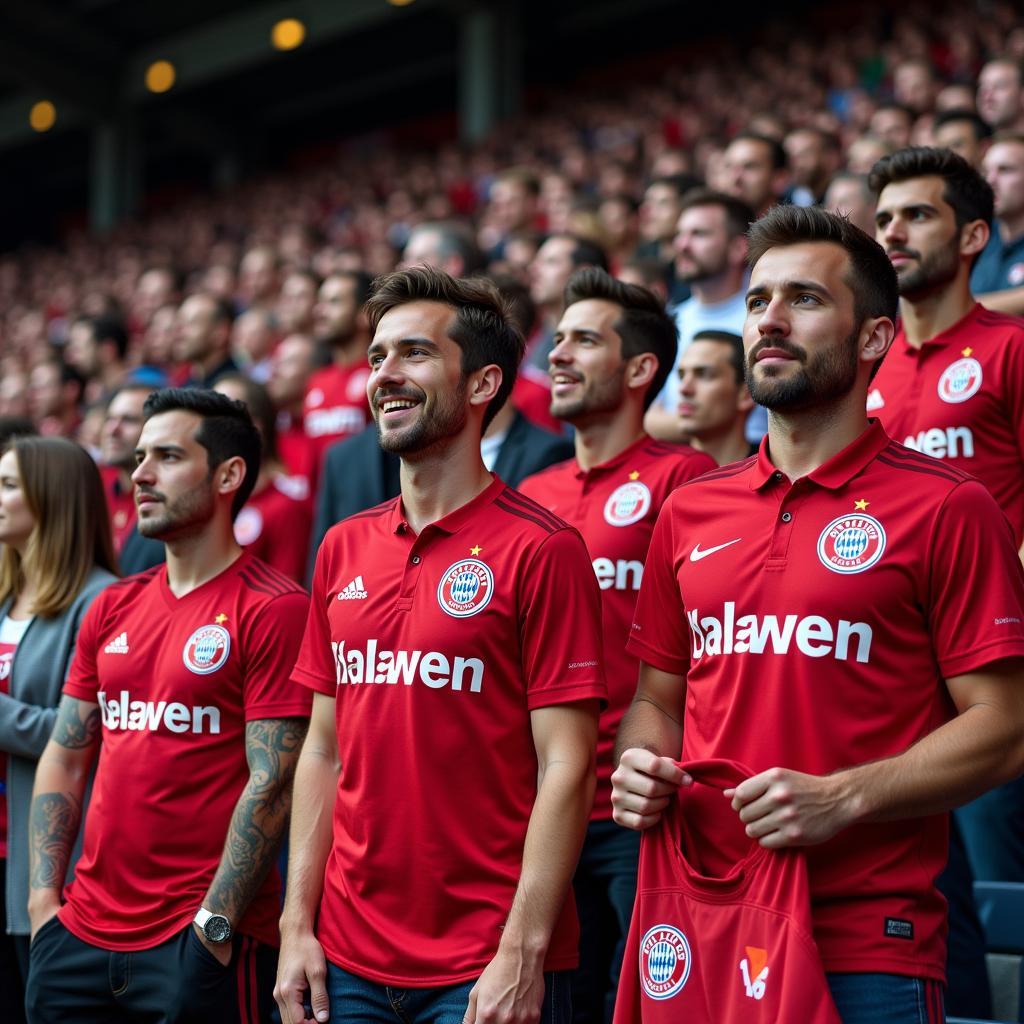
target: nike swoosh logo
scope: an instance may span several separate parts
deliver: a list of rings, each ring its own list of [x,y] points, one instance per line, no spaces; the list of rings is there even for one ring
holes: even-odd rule
[[[690,560],[694,562],[698,561],[706,557],[743,540],[741,537],[730,541],[701,551],[699,543],[694,547],[690,554]]]

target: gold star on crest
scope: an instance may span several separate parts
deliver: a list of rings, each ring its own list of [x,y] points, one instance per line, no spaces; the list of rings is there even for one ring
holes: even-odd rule
[[[638,480],[640,475],[638,471],[632,471],[629,475],[629,480],[634,481]]]
[[[965,357],[969,357],[972,355],[973,349],[968,346],[962,350],[962,355]]]
[[[223,625],[228,620],[228,616],[220,612],[215,618],[215,623],[219,625]]]
[[[471,555],[475,556],[479,555],[482,549],[479,545],[474,545],[470,550]]]
[[[869,503],[867,500],[861,499],[855,501],[855,509],[862,511],[866,511],[868,507]]]

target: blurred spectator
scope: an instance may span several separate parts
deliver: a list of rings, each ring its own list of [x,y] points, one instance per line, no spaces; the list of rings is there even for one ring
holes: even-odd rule
[[[264,384],[269,376],[271,354],[274,348],[275,334],[273,318],[263,309],[253,308],[239,315],[233,322],[231,330],[230,352],[233,362],[255,380]]]
[[[318,344],[329,351],[331,364],[310,376],[304,403],[304,429],[312,444],[314,456],[314,486],[324,452],[335,441],[358,433],[369,422],[370,414],[365,388],[369,373],[366,355],[369,342],[368,328],[362,308],[369,294],[371,280],[367,274],[356,271],[334,274],[323,280],[314,311],[314,337]]]
[[[107,317],[79,317],[71,322],[64,352],[64,361],[78,372],[86,381],[84,396],[85,401],[91,403],[106,395],[120,384],[125,372],[124,361],[127,353],[128,339],[127,333],[120,321]]]
[[[233,312],[226,302],[204,293],[198,293],[187,298],[178,309],[174,350],[175,360],[186,367],[189,375],[186,382],[191,386],[210,387],[220,374],[238,369],[230,354],[231,333]]]
[[[488,230],[484,232],[483,246],[489,253],[491,259],[501,258],[505,241],[512,233],[536,228],[539,208],[540,182],[532,171],[522,168],[511,168],[500,173],[491,185],[486,219]]]
[[[883,103],[878,106],[871,118],[869,125],[871,134],[888,144],[893,151],[907,147],[910,143],[914,120],[913,112],[899,103]]]
[[[786,153],[780,141],[764,135],[752,133],[741,133],[734,138],[725,150],[720,187],[722,191],[739,199],[752,209],[755,218],[760,216],[771,206],[778,202],[787,185]]]
[[[751,208],[736,197],[705,190],[696,190],[687,194],[679,220],[675,244],[677,278],[690,286],[693,295],[676,310],[680,357],[698,331],[708,329],[741,333],[746,314],[745,289],[747,278],[747,228],[754,218]],[[659,396],[646,413],[645,428],[653,437],[668,441],[679,441],[681,437],[678,409],[678,360]]]
[[[28,402],[30,414],[42,436],[54,436],[73,437],[81,419],[81,404],[85,383],[82,377],[72,368],[56,360],[47,360],[34,366],[28,377]]]
[[[135,453],[143,423],[142,405],[153,389],[146,386],[127,384],[114,393],[108,402],[100,436],[100,471],[106,497],[115,551],[120,554],[136,523],[136,509],[131,475],[135,467]]]
[[[670,303],[665,268],[659,260],[651,258],[633,258],[625,263],[616,275],[618,280],[628,284],[638,285],[646,288],[658,296],[664,306],[675,305],[675,303]]]
[[[745,360],[742,337],[726,331],[699,330],[679,359],[676,384],[678,389],[678,414],[681,434],[694,448],[711,456],[720,466],[746,458],[757,451],[757,446],[746,440],[746,424],[754,405],[745,380]]]
[[[689,297],[689,287],[676,279],[673,245],[683,197],[691,189],[699,186],[699,180],[688,174],[677,175],[655,178],[647,187],[640,209],[640,232],[642,240],[635,253],[638,258],[659,260],[664,268],[664,276],[671,303],[675,305]]]
[[[599,205],[598,214],[601,232],[602,246],[606,253],[610,271],[615,274],[623,263],[633,255],[639,240],[639,223],[638,212],[639,204],[628,194],[618,193],[604,198]]]
[[[285,337],[277,347],[271,360],[269,377],[266,383],[266,388],[277,413],[277,444],[280,457],[290,475],[302,476],[312,481],[317,476],[313,445],[305,431],[303,421],[303,404],[309,380],[316,367],[316,347],[311,338],[300,334]]]
[[[911,58],[896,65],[893,74],[893,94],[896,103],[908,109],[916,116],[933,111],[938,85],[931,62],[923,58]]]
[[[867,175],[848,172],[841,172],[834,176],[827,189],[823,205],[828,210],[848,217],[850,221],[866,233],[873,236],[875,231],[874,215],[875,211],[875,195],[870,187]]]
[[[158,368],[168,368],[174,364],[174,349],[177,332],[177,306],[169,304],[160,307],[154,311],[145,330],[138,354],[138,361],[143,365]]]
[[[162,307],[175,304],[178,298],[179,284],[175,273],[167,267],[156,267],[148,270],[140,276],[132,297],[131,310],[135,328],[145,331],[149,326],[155,312]]]
[[[994,132],[1012,131],[1024,133],[1024,89],[1022,85],[1022,72],[1020,64],[1011,58],[1001,57],[989,62],[983,67],[978,79],[977,102],[978,113]]]
[[[1024,314],[1024,136],[997,136],[983,159],[983,172],[994,193],[995,218],[988,244],[975,265],[971,278],[972,289],[985,306],[1018,315]]]
[[[936,115],[932,129],[933,142],[936,147],[950,149],[962,156],[976,169],[980,169],[984,153],[991,133],[985,122],[974,111],[967,109],[950,109]]]
[[[265,388],[241,373],[227,373],[215,383],[214,390],[246,404],[261,435],[262,451],[260,470],[253,492],[234,520],[235,540],[265,562],[302,584],[305,577],[312,522],[312,502],[309,479],[286,474],[277,450],[276,411]]]
[[[976,91],[971,85],[964,83],[952,83],[940,89],[935,99],[935,110],[937,114],[950,110],[968,110],[976,113]]]
[[[0,416],[5,417],[27,418],[30,411],[28,396],[28,376],[21,372],[7,369],[0,378]]]
[[[308,333],[312,330],[313,310],[316,303],[320,283],[313,272],[302,270],[292,270],[284,277],[276,305],[276,326],[282,335],[297,333]]]
[[[240,266],[238,287],[244,309],[259,308],[274,316],[279,287],[278,282],[279,261],[274,249],[264,244],[250,249],[243,257]]]
[[[456,277],[470,276],[480,270],[481,256],[471,235],[461,225],[433,222],[419,225],[412,230],[404,249],[400,269],[421,265],[433,267]],[[506,240],[506,250],[511,241]]]
[[[876,162],[893,152],[895,148],[892,144],[873,135],[868,134],[859,137],[853,141],[847,149],[846,169],[852,173],[868,175]]]
[[[800,128],[789,133],[784,141],[792,183],[788,198],[794,205],[807,206],[822,203],[828,183],[841,164],[840,142],[834,135],[816,128]]]

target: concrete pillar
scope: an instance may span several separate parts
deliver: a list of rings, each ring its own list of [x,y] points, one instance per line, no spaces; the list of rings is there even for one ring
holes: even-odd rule
[[[89,216],[91,227],[100,232],[108,231],[137,210],[141,192],[141,173],[136,133],[129,117],[122,116],[101,122],[93,130],[90,163],[89,198]]]
[[[480,141],[492,131],[501,115],[501,89],[502,49],[500,37],[500,17],[497,11],[477,6],[462,12],[460,23],[458,86],[459,130],[461,141],[470,144]]]

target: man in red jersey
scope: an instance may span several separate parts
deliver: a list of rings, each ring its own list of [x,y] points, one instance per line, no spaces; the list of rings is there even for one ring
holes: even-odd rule
[[[314,340],[329,349],[332,364],[311,374],[306,389],[303,410],[303,425],[314,451],[314,474],[318,475],[325,450],[335,441],[359,433],[369,422],[370,414],[366,402],[366,382],[368,371],[366,365],[367,328],[361,309],[369,292],[370,278],[360,270],[331,274],[321,284],[313,314]]]
[[[141,533],[166,543],[166,565],[116,583],[99,595],[84,620],[52,737],[39,762],[30,824],[32,945],[26,1001],[32,1024],[126,1021],[212,1022],[264,1020],[271,1011],[280,884],[274,865],[289,811],[291,780],[309,714],[309,696],[286,680],[309,602],[301,588],[239,548],[232,535],[232,519],[244,503],[259,471],[259,436],[243,405],[203,389],[163,389],[147,399],[134,476]],[[98,751],[102,750],[85,824],[82,856],[61,905],[68,859],[78,831],[86,782]]]
[[[575,457],[526,479],[519,489],[578,528],[586,542],[602,594],[605,675],[609,685],[609,703],[600,720],[597,769],[598,786],[574,887],[581,920],[581,962],[573,983],[574,1020],[600,1022],[610,1016],[635,892],[638,836],[611,822],[610,778],[615,733],[635,688],[638,661],[625,650],[651,532],[664,499],[678,485],[716,467],[712,459],[684,446],[658,443],[643,431],[644,412],[659,392],[675,362],[677,328],[659,300],[646,289],[621,283],[596,267],[574,272],[565,289],[565,309],[554,333],[554,347],[549,355],[553,416],[575,427]]]
[[[984,309],[972,296],[969,282],[972,265],[988,242],[993,212],[993,191],[984,178],[961,157],[949,151],[918,147],[900,151],[876,163],[869,180],[877,195],[876,237],[886,250],[899,278],[900,326],[891,350],[869,390],[867,406],[897,441],[976,476],[988,487],[1011,522],[1018,546],[1024,542],[1024,320]]]
[[[384,277],[366,306],[373,333],[367,389],[382,447],[401,457],[401,496],[341,522],[328,532],[316,560],[310,616],[293,678],[315,690],[310,734],[300,757],[276,997],[285,1024],[303,1021],[306,994],[317,1022],[382,1020],[398,1004],[409,1022],[569,1021],[569,972],[577,963],[578,932],[570,885],[593,800],[598,709],[605,695],[601,658],[599,591],[583,541],[572,527],[487,472],[480,451],[481,434],[511,392],[524,343],[493,286],[420,266]]]
[[[674,764],[711,756],[742,761],[756,774],[725,792],[749,836],[767,848],[806,847],[814,935],[843,1024],[892,1024],[941,1018],[946,905],[932,883],[947,859],[947,810],[1018,774],[1024,764],[1024,577],[1009,527],[987,489],[963,472],[894,443],[864,411],[870,376],[892,341],[897,303],[897,277],[882,249],[843,219],[815,208],[778,207],[755,224],[750,233],[752,271],[744,336],[751,396],[769,409],[769,434],[757,455],[682,486],[669,498],[655,527],[629,646],[642,662],[637,695],[621,726],[612,795],[616,821],[633,828],[650,828],[689,777]],[[700,936],[688,936],[695,957],[721,957],[724,984],[740,984],[732,950],[702,949]]]

